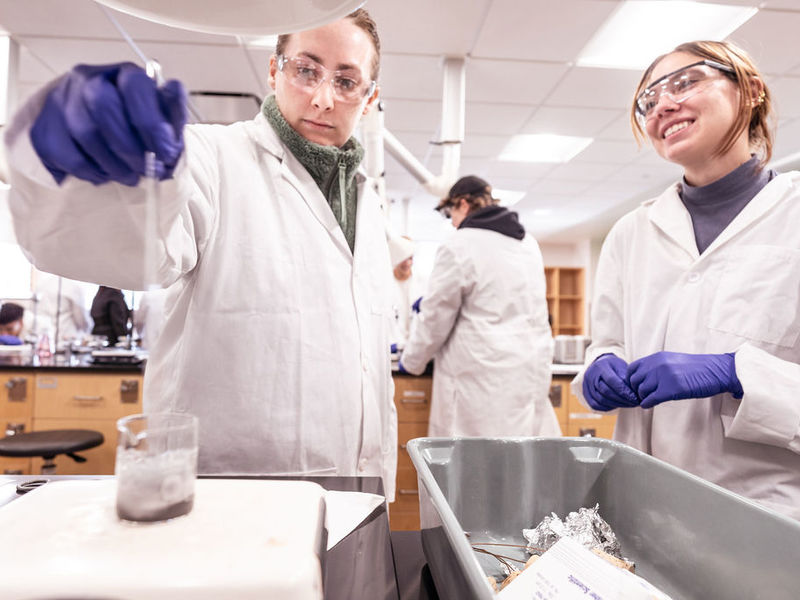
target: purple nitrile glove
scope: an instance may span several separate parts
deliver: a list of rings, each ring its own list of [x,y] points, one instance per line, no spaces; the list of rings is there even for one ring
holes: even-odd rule
[[[410,374],[404,367],[402,363],[402,359],[398,359],[398,373],[403,374]]]
[[[641,399],[641,408],[650,408],[665,401],[695,398],[704,398],[725,392],[730,392],[737,398],[741,398],[743,394],[742,386],[736,374],[734,353],[716,354],[691,354],[661,351],[634,361],[628,366],[628,376],[632,387]]]
[[[629,385],[627,378],[627,362],[611,353],[602,355],[593,361],[584,374],[582,390],[585,398],[590,407],[599,411],[608,411],[621,407],[631,407],[639,405],[639,399]]]
[[[43,108],[32,126],[30,137],[34,150],[59,185],[69,174],[97,185],[112,181],[134,186],[145,173],[145,152],[154,152],[156,159],[156,174],[160,180],[171,177],[184,148],[182,131],[187,119],[186,94],[180,82],[172,79],[159,88],[143,69],[131,63],[119,63],[107,65],[78,65],[65,75],[47,95]]]
[[[411,307],[413,312],[418,313],[420,313],[420,305],[423,297],[419,297],[413,302]]]

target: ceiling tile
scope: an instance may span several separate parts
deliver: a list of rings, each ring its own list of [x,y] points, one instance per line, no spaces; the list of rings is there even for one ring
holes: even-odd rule
[[[250,66],[246,52],[243,48],[235,46],[214,46],[180,43],[168,44],[161,42],[142,42],[141,47],[147,56],[157,59],[160,63],[165,77],[180,79],[189,89],[200,90],[242,92],[263,94],[262,82]]]
[[[44,36],[61,38],[70,37],[99,37],[107,39],[117,39],[121,36],[96,3],[85,0],[0,0],[0,26],[18,36]]]
[[[606,163],[617,164],[625,164],[637,158],[641,155],[641,151],[636,148],[636,143],[610,140],[596,140],[572,160],[576,162]]]
[[[630,120],[629,114],[627,110],[623,110],[618,113],[617,118],[613,119],[609,124],[598,133],[597,138],[605,140],[614,140],[627,142],[636,144]]]
[[[396,98],[389,98],[382,101],[384,108],[384,123],[386,128],[393,132],[401,131],[412,132],[424,132],[429,135],[437,130],[441,122],[442,105],[440,101],[424,100],[415,100]]]
[[[432,100],[441,100],[442,94],[442,59],[436,56],[420,56],[404,54],[394,54],[384,53],[382,59],[380,80],[381,92],[382,97],[388,100],[394,98]]]
[[[609,1],[581,0],[494,0],[487,15],[472,53],[476,57],[501,58],[561,62],[573,61],[595,31],[615,8],[617,3]],[[564,35],[564,27],[568,24],[570,35]]]
[[[497,136],[476,134],[474,135],[467,135],[462,147],[462,156],[467,157],[485,157],[492,159],[499,155],[510,139],[510,136]]]
[[[548,176],[531,187],[530,192],[534,197],[539,194],[568,194],[572,195],[582,193],[591,186],[588,182],[568,179],[558,179]]]
[[[594,108],[608,108],[616,110],[624,110],[630,105],[641,74],[636,71],[613,69],[602,69],[583,67],[572,67],[553,91],[546,99],[546,105],[551,106],[564,106]]]
[[[19,41],[45,68],[59,74],[67,71],[79,63],[97,64],[127,61],[138,62],[138,58],[125,41],[111,41],[95,39],[79,39],[75,38],[65,39],[22,36]],[[26,80],[27,75],[22,73],[22,79]]]
[[[32,53],[27,45],[20,44],[19,51],[19,81],[31,84],[41,85],[60,75],[60,71],[55,70],[45,63]]]
[[[777,133],[774,139],[773,156],[773,160],[778,160],[797,153],[800,149],[798,142],[800,139],[800,118],[788,121],[780,129]]]
[[[527,163],[492,160],[488,162],[488,176],[491,178],[525,178],[533,180],[538,180],[552,172],[556,165],[552,163]]]
[[[572,162],[556,166],[550,174],[550,177],[557,179],[565,179],[584,182],[599,182],[605,180],[619,168],[620,165],[604,163],[593,163],[572,161]]]
[[[562,107],[540,106],[522,130],[522,133],[543,133],[587,137],[595,137],[613,121],[618,117],[620,111],[612,109],[570,108]]]
[[[467,62],[466,73],[466,96],[470,101],[485,102],[512,103],[528,105],[542,102],[568,69],[565,65],[515,61],[503,61],[483,59],[472,59]]]
[[[489,0],[471,0],[467,3],[460,0],[404,0],[400,2],[393,0],[370,0],[367,7],[377,24],[381,40],[381,45],[383,53],[403,53],[460,56],[469,54],[473,43],[482,24]]]
[[[776,112],[782,119],[800,117],[800,77],[793,76],[791,77],[787,76],[773,79],[768,82],[769,89],[771,93]]]
[[[798,54],[788,49],[785,41],[797,39],[800,28],[800,12],[790,12],[782,10],[772,10],[766,9],[758,12],[747,22],[739,28],[728,38],[740,45],[749,52],[762,72],[774,74],[782,74],[797,66],[800,61]]]
[[[482,134],[497,134],[512,135],[520,132],[523,124],[530,116],[533,111],[533,107],[523,105],[480,102],[466,102],[465,119],[466,130],[472,133]]]

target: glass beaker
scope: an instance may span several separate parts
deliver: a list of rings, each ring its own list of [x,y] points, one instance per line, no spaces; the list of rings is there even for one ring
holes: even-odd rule
[[[130,415],[117,420],[118,438],[115,473],[117,481],[116,507],[119,518],[129,521],[144,522],[162,521],[189,513],[193,507],[195,480],[197,472],[198,438],[198,421],[195,416],[184,413],[155,413]]]

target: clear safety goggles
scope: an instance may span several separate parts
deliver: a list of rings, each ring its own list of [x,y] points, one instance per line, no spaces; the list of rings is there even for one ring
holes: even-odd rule
[[[681,103],[704,90],[715,81],[720,80],[720,71],[731,75],[735,72],[732,67],[707,59],[681,68],[666,75],[656,82],[643,90],[636,98],[636,111],[638,120],[641,124],[654,115],[655,109],[662,97],[667,94],[673,102]]]
[[[374,79],[365,84],[356,70],[341,70],[331,71],[311,59],[303,57],[287,57],[281,54],[277,58],[277,67],[287,78],[290,83],[310,93],[315,90],[327,79],[332,87],[334,98],[338,101],[346,103],[355,103],[373,94],[377,85]]]

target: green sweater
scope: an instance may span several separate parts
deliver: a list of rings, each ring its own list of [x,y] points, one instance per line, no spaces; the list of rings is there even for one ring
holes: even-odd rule
[[[282,141],[306,169],[318,186],[328,202],[343,232],[351,251],[354,251],[357,198],[357,187],[355,176],[364,154],[363,148],[355,138],[351,137],[341,148],[333,146],[325,146],[311,142],[296,132],[283,117],[277,105],[274,95],[269,95],[262,104],[262,112]]]

